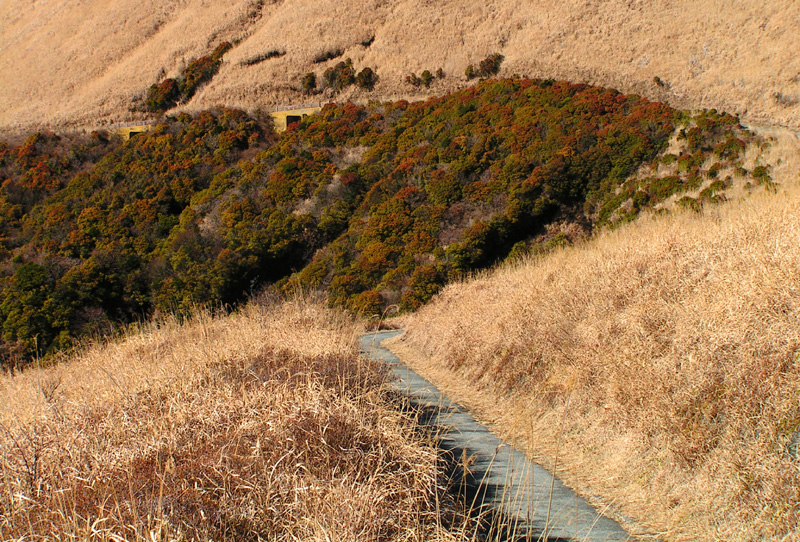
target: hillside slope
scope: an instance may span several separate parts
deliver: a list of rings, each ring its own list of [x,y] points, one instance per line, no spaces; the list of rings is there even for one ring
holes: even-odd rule
[[[0,128],[26,130],[36,127],[90,126],[136,117],[129,110],[132,98],[143,95],[151,84],[178,73],[190,60],[209,53],[216,44],[225,40],[238,42],[226,57],[218,75],[185,106],[193,110],[222,105],[250,110],[310,99],[300,93],[302,75],[314,70],[319,76],[329,63],[313,63],[320,54],[337,50],[360,66],[372,66],[381,78],[373,94],[344,97],[419,98],[422,91],[439,94],[466,85],[465,67],[496,51],[507,57],[501,75],[518,74],[600,84],[684,107],[711,107],[794,126],[800,126],[800,59],[788,53],[800,47],[800,10],[791,0],[700,3],[684,0],[661,2],[629,1],[543,0],[522,4],[508,0],[491,0],[478,4],[465,0],[372,0],[363,2],[239,0],[232,2],[129,0],[75,2],[7,0],[0,7],[0,72],[4,74],[0,92]],[[447,76],[428,89],[414,89],[405,83],[406,74],[442,68]],[[272,50],[286,55],[258,61]]]
[[[669,540],[795,540],[800,529],[798,454],[800,450],[800,365],[798,356],[800,309],[800,191],[797,186],[797,144],[783,149],[787,160],[776,173],[780,195],[763,194],[715,208],[699,217],[687,214],[643,220],[598,236],[589,242],[450,286],[408,320],[400,356],[455,398],[517,440],[544,464],[556,467],[569,483],[601,498]]]
[[[725,199],[728,192],[770,184],[770,143],[742,128],[736,118],[709,110],[691,114],[613,90],[548,80],[492,79],[455,93],[414,103],[329,106],[277,136],[262,119],[229,108],[177,116],[126,142],[99,132],[73,138],[35,133],[19,145],[0,143],[0,328],[0,365],[70,346],[76,338],[159,312],[191,313],[198,304],[236,304],[253,291],[276,281],[287,290],[327,289],[333,303],[363,314],[378,314],[394,303],[411,310],[426,302],[445,282],[513,255],[545,251],[590,233],[594,225],[628,222],[641,212],[676,205],[698,208]]]
[[[17,375],[0,374],[0,512],[0,540],[287,540],[464,541],[473,523],[463,523],[453,500],[441,491],[443,459],[414,420],[393,402],[385,364],[358,357],[356,321],[313,301],[296,299],[278,303],[253,303],[238,313],[216,318],[205,312],[181,323],[171,319],[150,324],[123,337],[90,346],[56,366],[33,369]]]

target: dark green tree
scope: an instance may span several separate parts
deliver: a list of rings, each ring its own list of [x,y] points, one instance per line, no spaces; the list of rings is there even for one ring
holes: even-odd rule
[[[305,94],[313,94],[316,90],[317,82],[315,73],[309,72],[303,76],[302,83],[302,89]]]
[[[371,91],[378,82],[378,76],[370,67],[366,67],[358,73],[355,80],[355,83],[359,88]]]

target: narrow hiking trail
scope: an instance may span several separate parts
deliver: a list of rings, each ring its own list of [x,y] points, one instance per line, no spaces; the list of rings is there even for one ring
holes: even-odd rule
[[[507,540],[558,541],[619,541],[636,540],[619,523],[604,516],[545,469],[529,460],[525,454],[501,440],[477,422],[469,412],[450,400],[432,384],[403,364],[392,352],[380,345],[384,340],[397,336],[402,331],[385,331],[365,334],[361,339],[361,349],[369,358],[382,360],[390,365],[396,378],[396,387],[406,395],[413,406],[422,412],[420,423],[439,428],[440,447],[457,458],[468,458],[463,478],[455,483],[470,487],[469,494],[478,512],[494,513]]]

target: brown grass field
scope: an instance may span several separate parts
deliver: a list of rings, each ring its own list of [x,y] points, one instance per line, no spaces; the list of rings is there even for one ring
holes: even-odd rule
[[[707,210],[701,215],[676,213],[666,217],[644,217],[634,224],[598,234],[593,240],[534,259],[522,261],[448,287],[428,305],[406,318],[407,334],[392,347],[416,368],[565,478],[569,483],[637,521],[643,530],[669,540],[798,540],[800,529],[800,245],[800,193],[797,142],[784,143],[782,164],[776,168],[777,193],[762,192]]]
[[[252,304],[235,315],[215,318],[203,312],[184,324],[171,321],[150,324],[122,339],[94,345],[54,366],[0,378],[0,540],[342,540],[458,540],[442,527],[443,503],[437,512],[438,479],[437,455],[409,417],[387,403],[385,367],[358,357],[355,339],[359,330],[353,320],[313,302],[298,300],[278,305]]]
[[[313,63],[318,54],[339,49],[359,67],[371,66],[381,78],[372,94],[350,89],[335,100],[417,99],[467,86],[464,69],[496,51],[506,56],[499,76],[549,77],[609,86],[684,108],[713,107],[738,114],[774,142],[762,159],[772,164],[777,193],[735,187],[727,204],[639,220],[567,248],[518,262],[447,287],[431,304],[404,319],[408,332],[394,347],[409,363],[584,494],[633,521],[641,532],[672,541],[800,540],[800,205],[800,32],[800,8],[793,0],[693,2],[689,0],[431,1],[190,0],[159,2],[152,0],[4,0],[0,5],[0,133],[85,129],[142,117],[129,109],[151,84],[172,75],[222,41],[236,41],[215,78],[179,109],[192,112],[221,104],[254,112],[282,104],[332,99],[331,95],[302,96],[301,76],[338,62]],[[357,322],[311,301],[294,300],[281,305],[255,303],[226,318],[203,313],[183,323],[167,319],[73,353],[56,365],[0,377],[0,539],[184,540],[189,539],[346,540],[455,540],[433,502],[440,493],[436,454],[410,418],[387,403],[385,368],[357,357]],[[428,89],[412,89],[404,76],[441,67],[448,76]],[[254,64],[248,61],[275,49],[287,54]]]
[[[302,75],[313,70],[319,74],[334,61],[313,65],[313,59],[322,52],[339,49],[359,67],[374,67],[381,79],[373,94],[345,93],[336,99],[422,98],[421,91],[436,95],[469,84],[463,75],[466,67],[497,51],[506,57],[500,76],[516,74],[606,85],[686,108],[717,107],[750,119],[800,127],[800,57],[799,8],[793,0],[722,0],[717,2],[616,0],[538,0],[533,2],[449,0],[336,1],[332,0],[134,1],[6,0],[0,4],[0,130],[63,129],[132,119],[131,100],[163,77],[176,75],[191,59],[204,55],[222,40],[238,40],[215,79],[183,107],[192,111],[220,104],[254,111],[278,104],[330,99],[325,95],[307,98],[299,92]],[[448,76],[428,89],[412,89],[404,81],[407,74],[442,67]],[[249,65],[247,61],[273,50],[287,52],[284,56]],[[361,44],[375,37],[369,48]]]

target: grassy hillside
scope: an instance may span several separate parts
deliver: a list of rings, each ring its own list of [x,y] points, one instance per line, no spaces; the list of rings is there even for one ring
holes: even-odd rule
[[[446,288],[433,301],[406,319],[407,331],[397,349],[420,370],[518,442],[543,463],[557,469],[571,484],[600,498],[669,540],[794,540],[800,528],[798,452],[800,439],[800,365],[797,358],[800,330],[800,195],[796,146],[787,152],[777,196],[767,193],[705,211],[702,215],[682,213],[648,219],[602,234],[591,241],[538,258],[530,258]]]
[[[426,442],[412,420],[389,404],[386,367],[358,357],[354,320],[309,301],[298,300],[276,305],[252,304],[239,313],[218,319],[204,312],[181,324],[171,319],[150,324],[124,339],[96,345],[54,367],[31,370],[16,376],[0,375],[0,538],[6,540],[90,539],[95,540],[460,540],[450,501],[441,493],[439,453]]]
[[[712,107],[795,126],[800,122],[800,67],[796,55],[786,54],[800,46],[796,25],[796,7],[791,0],[727,0],[710,4],[684,0],[666,2],[554,0],[520,3],[509,0],[422,2],[415,0],[348,2],[328,0],[238,0],[231,2],[124,0],[86,2],[5,0],[0,8],[0,71],[5,75],[0,90],[0,128],[32,131],[41,127],[88,126],[135,117],[131,110],[151,85],[178,74],[193,60],[209,54],[222,41],[237,44],[226,56],[215,79],[196,93],[184,107],[196,111],[219,105],[254,111],[276,104],[309,101],[303,93],[303,75],[313,71],[319,78],[326,68],[348,57],[359,67],[373,67],[381,78],[373,94],[354,90],[344,97],[394,99],[439,94],[466,86],[465,69],[493,52],[505,55],[502,75],[519,74],[609,86],[689,108]],[[406,85],[406,76],[442,68],[445,75],[429,88]]]
[[[384,369],[356,359],[351,319],[317,305],[249,306],[227,317],[211,318],[203,307],[229,311],[266,286],[289,292],[324,289],[331,304],[365,316],[416,308],[399,350],[467,405],[496,424],[570,482],[667,540],[792,540],[800,530],[800,368],[798,145],[784,147],[777,125],[800,129],[800,67],[796,7],[790,0],[699,2],[540,0],[342,2],[301,0],[210,2],[6,0],[0,6],[0,306],[0,538],[71,537],[453,540],[440,507],[435,454],[416,437],[411,422],[386,405]],[[277,104],[332,101],[319,113],[277,134],[265,112]],[[141,333],[69,356],[88,336],[110,335],[129,323],[154,319]],[[130,119],[157,120],[153,130],[124,142],[101,128]],[[761,138],[738,122],[770,124]],[[509,263],[489,274],[463,278],[504,261]]]
[[[612,90],[549,80],[486,80],[456,93],[411,104],[407,102],[331,105],[278,137],[263,118],[228,109],[178,115],[125,143],[98,131],[86,137],[69,138],[43,133],[0,147],[0,229],[4,262],[0,269],[0,346],[4,363],[11,364],[69,346],[76,338],[159,313],[189,313],[199,304],[236,304],[257,289],[277,281],[281,289],[326,289],[334,304],[371,315],[394,303],[412,310],[428,300],[445,282],[513,255],[545,251],[590,233],[595,225],[622,224],[645,210],[677,205],[695,208],[724,199],[725,192],[757,184],[770,186],[769,144],[741,127],[734,117],[711,110],[693,115]]]

